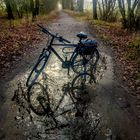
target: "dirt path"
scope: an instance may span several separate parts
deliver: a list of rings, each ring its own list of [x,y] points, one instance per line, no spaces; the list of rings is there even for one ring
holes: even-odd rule
[[[140,140],[140,135],[138,131],[139,125],[137,120],[136,115],[133,110],[133,97],[128,96],[128,92],[127,88],[124,88],[122,84],[119,80],[116,74],[116,66],[113,59],[112,54],[101,42],[99,47],[101,58],[95,75],[97,80],[96,89],[91,89],[89,93],[88,102],[83,105],[83,110],[84,114],[83,117],[76,117],[72,114],[76,112],[73,109],[72,113],[67,116],[58,118],[61,123],[70,122],[71,125],[62,129],[57,129],[50,132],[45,133],[45,128],[48,123],[42,124],[41,119],[45,122],[46,118],[38,116],[31,112],[30,115],[20,106],[11,101],[14,94],[15,90],[17,91],[17,84],[21,82],[21,86],[18,92],[23,93],[27,91],[24,85],[29,72],[31,69],[37,58],[39,53],[45,45],[45,40],[40,44],[40,48],[34,51],[29,55],[25,57],[22,61],[17,64],[16,69],[7,74],[6,78],[1,79],[0,82],[1,105],[0,110],[0,139],[5,140],[33,139],[34,140],[39,139],[68,140],[75,139],[80,140],[90,139],[95,133],[94,127],[96,119],[99,117],[100,121],[98,133],[96,137],[97,140],[111,139],[116,140]],[[60,13],[60,17],[52,23],[49,27],[49,29],[60,34],[71,41],[76,43],[79,39],[75,35],[81,31],[86,32],[90,38],[96,37],[91,32],[89,27],[85,22],[77,21],[68,15],[64,13]],[[70,76],[67,76],[67,69],[62,69],[61,64],[55,56],[51,56],[51,58],[44,72],[48,74],[50,78],[54,81],[52,85],[50,85],[50,92],[55,95],[56,100],[60,99],[63,95],[65,86],[69,81],[70,83],[75,76],[71,71]],[[70,104],[70,100],[69,96],[64,97],[63,106],[69,106],[66,104]],[[24,106],[28,106],[25,100],[21,98],[20,103],[22,102]],[[56,50],[61,53],[61,46]],[[4,100],[1,98],[5,97]]]

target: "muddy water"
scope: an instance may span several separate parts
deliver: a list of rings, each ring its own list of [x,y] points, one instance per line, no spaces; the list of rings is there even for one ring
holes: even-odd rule
[[[27,56],[19,66],[9,74],[7,79],[1,80],[1,93],[6,96],[6,100],[0,109],[0,139],[7,140],[17,140],[21,139],[32,140],[42,139],[55,140],[88,140],[92,139],[103,140],[107,139],[120,140],[138,140],[140,139],[139,135],[135,121],[131,115],[128,111],[131,106],[129,100],[124,100],[123,97],[127,92],[118,81],[116,76],[114,72],[114,62],[112,57],[102,45],[99,46],[100,54],[100,58],[95,75],[97,83],[94,88],[90,87],[88,94],[84,95],[84,102],[78,102],[78,106],[81,110],[82,114],[76,116],[77,111],[69,95],[69,88],[68,86],[72,81],[76,75],[71,71],[69,77],[67,74],[67,69],[62,69],[62,65],[60,61],[52,54],[46,68],[45,68],[43,72],[43,77],[41,75],[38,81],[39,82],[44,85],[48,85],[49,93],[51,97],[52,101],[52,108],[54,109],[62,98],[62,101],[55,115],[58,116],[57,119],[59,123],[58,129],[55,125],[54,121],[46,116],[38,116],[29,108],[28,104],[23,95],[27,95],[27,90],[25,86],[25,82],[33,64],[36,60],[38,54],[45,45],[45,41],[40,44],[40,49],[36,50],[31,56]],[[59,18],[51,24],[49,25],[49,29],[60,34],[74,43],[78,42],[78,37],[77,39],[76,34],[82,31],[86,32],[91,39],[93,34],[90,34],[90,30],[87,24],[83,22],[74,20],[74,19],[66,14],[61,13]],[[12,98],[15,92],[18,93],[18,101],[11,101]],[[56,49],[64,58],[62,51],[62,47],[57,47]],[[60,116],[57,115],[66,110],[71,110],[66,113]]]

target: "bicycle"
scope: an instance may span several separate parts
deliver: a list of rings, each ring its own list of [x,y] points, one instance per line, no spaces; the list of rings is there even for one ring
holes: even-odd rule
[[[78,44],[70,44],[72,43],[68,40],[57,34],[56,35],[48,31],[47,29],[40,25],[38,25],[44,33],[49,34],[47,35],[51,36],[51,40],[47,48],[43,48],[43,49],[35,65],[29,75],[26,82],[26,86],[28,87],[35,83],[35,82],[48,61],[48,60],[50,56],[53,52],[62,63],[62,68],[64,68],[68,69],[68,75],[69,73],[70,67],[76,73],[80,73],[84,71],[84,67],[90,65],[92,65],[92,67],[87,67],[87,71],[91,70],[92,72],[93,67],[96,67],[96,65],[99,59],[99,53],[97,49],[97,42],[95,41],[92,42],[92,40],[84,40],[88,37],[87,36],[86,34],[81,32],[78,35],[77,33],[77,37],[79,37],[79,41]],[[72,53],[69,60],[68,61],[66,56],[65,59],[65,60],[60,56],[52,46],[64,46],[64,49],[63,47],[62,52],[66,54],[68,53]],[[64,50],[67,48],[73,48],[71,47],[75,47],[74,51],[72,52],[65,52]],[[62,43],[54,43],[54,41],[55,39]]]

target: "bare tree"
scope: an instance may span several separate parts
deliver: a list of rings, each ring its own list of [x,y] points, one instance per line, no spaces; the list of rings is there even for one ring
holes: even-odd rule
[[[62,5],[63,9],[68,9],[73,10],[74,9],[73,4],[73,0],[62,0]]]
[[[71,10],[74,10],[73,0],[70,0],[71,4]]]
[[[122,0],[118,0],[118,4],[119,8],[122,18],[122,23],[124,28],[127,28],[131,30],[134,29],[136,29],[136,24],[139,24],[136,22],[138,22],[140,14],[139,16],[139,11],[140,5],[139,7],[140,3],[140,0],[125,0],[127,1]]]
[[[111,21],[115,19],[114,15],[115,17],[115,14],[114,13],[116,4],[116,0],[101,0],[100,2],[98,1],[99,10],[100,14],[100,19],[107,21]]]
[[[136,14],[135,19],[135,28],[136,30],[140,30],[140,0],[137,6],[135,14]]]
[[[97,19],[97,0],[92,0],[93,6],[93,19]]]
[[[5,0],[6,9],[7,11],[8,19],[11,19],[9,20],[14,19],[14,17],[11,4],[10,1],[11,0]]]
[[[80,12],[84,12],[84,0],[77,0],[77,3],[78,9]]]
[[[39,9],[40,5],[39,0],[35,0],[35,11],[36,15],[39,15]]]

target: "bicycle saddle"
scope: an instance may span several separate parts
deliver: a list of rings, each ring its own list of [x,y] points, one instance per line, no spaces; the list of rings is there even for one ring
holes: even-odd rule
[[[86,39],[87,38],[87,34],[83,33],[85,32],[81,32],[77,34],[77,38],[78,37],[81,39],[79,40],[83,39]]]

